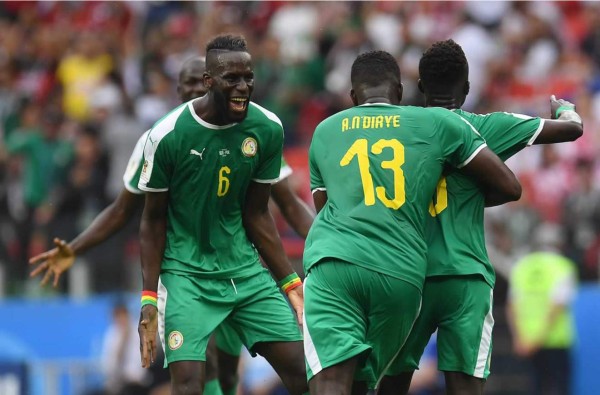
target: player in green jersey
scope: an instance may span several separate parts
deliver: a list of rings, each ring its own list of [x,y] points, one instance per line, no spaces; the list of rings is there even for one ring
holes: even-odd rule
[[[448,394],[481,394],[489,369],[493,321],[492,310],[492,294],[495,278],[494,270],[488,258],[485,243],[483,219],[484,207],[501,203],[492,197],[485,197],[473,182],[460,172],[452,172],[439,181],[434,201],[430,205],[427,226],[428,262],[426,279],[423,290],[423,303],[420,315],[404,347],[391,367],[381,385],[380,394],[406,394],[414,371],[432,333],[437,329],[438,367],[445,375]],[[553,120],[534,118],[524,115],[499,112],[483,115],[473,114],[460,110],[469,91],[468,64],[462,48],[452,40],[436,42],[424,53],[419,66],[420,77],[419,86],[424,93],[427,107],[437,106],[451,109],[470,123],[479,131],[491,149],[504,161],[529,145],[575,141],[583,132],[581,120],[571,103],[551,97],[551,112]],[[467,224],[470,231],[464,231]]]
[[[55,238],[56,248],[38,255],[30,259],[30,264],[39,264],[31,273],[32,277],[43,272],[42,285],[53,278],[54,287],[58,284],[60,276],[74,264],[76,257],[109,238],[125,226],[143,205],[143,192],[137,188],[143,162],[143,148],[148,132],[140,137],[133,151],[123,178],[124,187],[115,201],[105,208],[88,227],[70,242]],[[223,332],[229,335],[226,342],[217,337],[218,358],[208,358],[205,394],[217,394],[222,393],[213,382],[219,372],[219,381],[224,392],[230,391],[237,386],[237,368],[241,343],[236,333],[231,334],[231,329],[224,329]],[[300,236],[305,237],[312,222],[313,215],[311,211],[292,189],[288,180],[293,171],[282,159],[282,165],[279,178],[272,186],[271,196],[290,225]],[[205,61],[203,57],[194,57],[184,62],[178,80],[177,91],[183,103],[207,93],[202,80],[205,69]],[[215,367],[217,360],[219,368]]]
[[[284,129],[276,115],[250,101],[254,81],[251,58],[242,36],[220,35],[207,44],[204,84],[209,89],[206,95],[177,107],[155,124],[148,136],[144,149],[144,163],[138,187],[147,192],[140,230],[144,293],[139,327],[142,364],[147,367],[152,361],[156,331],[160,332],[165,351],[165,362],[171,373],[172,390],[175,395],[202,393],[206,348],[209,337],[223,320],[232,325],[248,349],[265,357],[277,371],[291,394],[301,394],[307,391],[301,338],[295,318],[268,272],[259,262],[259,253],[285,292],[299,320],[302,324],[303,298],[301,284],[285,255],[268,207],[271,182],[279,177]]]
[[[485,145],[484,141],[466,120],[445,109],[398,106],[402,93],[399,68],[393,56],[383,51],[373,51],[358,56],[351,69],[352,99],[356,106],[327,118],[316,127],[309,153],[311,186],[318,214],[308,236],[304,253],[305,291],[304,341],[309,385],[312,394],[350,394],[353,384],[356,391],[374,387],[402,345],[419,312],[422,286],[426,270],[425,222],[429,202],[445,165],[461,168],[481,183],[482,188],[504,196],[507,201],[520,198],[520,185],[510,170]]]

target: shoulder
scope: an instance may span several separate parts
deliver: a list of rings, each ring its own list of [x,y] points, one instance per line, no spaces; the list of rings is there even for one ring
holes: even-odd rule
[[[163,140],[175,130],[177,123],[180,118],[185,112],[189,112],[188,107],[188,103],[184,103],[171,111],[158,121],[154,125],[147,133],[148,133],[147,137],[153,144],[157,144]]]
[[[254,119],[265,122],[270,124],[274,127],[282,129],[283,128],[282,123],[278,116],[274,113],[259,105],[253,102],[250,102],[249,115]]]

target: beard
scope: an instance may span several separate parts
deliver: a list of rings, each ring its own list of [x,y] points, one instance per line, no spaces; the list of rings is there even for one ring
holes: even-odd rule
[[[243,112],[233,110],[230,103],[229,98],[224,95],[222,91],[213,91],[214,104],[217,112],[220,119],[221,119],[226,123],[234,123],[243,121],[246,118],[248,110],[248,104]]]

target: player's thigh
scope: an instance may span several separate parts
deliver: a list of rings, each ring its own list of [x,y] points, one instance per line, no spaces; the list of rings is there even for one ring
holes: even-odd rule
[[[492,332],[494,321],[492,313],[493,297],[493,289],[481,276],[475,275],[473,276],[461,276],[445,277],[437,281],[436,288],[439,295],[444,295],[449,300],[454,301],[453,306],[447,306],[438,326],[438,336],[437,340],[438,354],[438,370],[460,372],[479,378],[486,378],[489,374],[489,359],[492,347]]]
[[[242,342],[252,354],[255,343],[263,342],[297,342],[302,340],[299,326],[294,313],[267,270],[265,270],[257,275],[235,281],[237,291],[235,308],[232,314],[228,317],[227,322],[238,335]]]
[[[414,285],[405,281],[379,273],[374,273],[370,276],[369,283],[368,327],[366,337],[367,343],[371,345],[372,351],[367,364],[377,382],[368,382],[369,388],[375,388],[376,383],[380,381],[386,370],[400,351],[411,331],[419,313],[421,304],[421,291]],[[363,381],[362,368],[357,375],[358,380]]]
[[[162,273],[159,280],[158,294],[159,334],[165,355],[165,366],[176,361],[206,361],[206,349],[210,336],[217,326],[228,315],[232,308],[231,294],[226,281],[201,279],[169,273]]]
[[[366,342],[367,319],[365,305],[357,296],[355,284],[359,275],[356,271],[356,266],[336,259],[328,259],[322,261],[311,269],[304,282],[304,350],[307,367],[307,375],[309,380],[323,370],[359,355],[362,365],[372,349]]]
[[[335,259],[327,259],[312,268],[305,281],[304,287],[305,303],[304,326],[304,344],[308,378],[311,378],[322,370],[358,356],[358,365],[361,369],[371,351],[371,346],[367,340],[367,332],[369,324],[369,311],[373,289],[371,285],[379,280],[379,274],[350,263]],[[364,374],[363,381],[373,381],[374,377]]]
[[[395,376],[400,374],[417,370],[419,366],[419,362],[430,339],[437,327],[436,310],[436,298],[431,296],[433,296],[425,283],[423,290],[421,309],[417,318],[405,342],[400,351],[389,366],[385,373],[386,375]]]
[[[215,332],[216,347],[221,351],[235,357],[239,358],[243,344],[241,339],[239,335],[229,322],[229,320],[225,320],[218,326]]]

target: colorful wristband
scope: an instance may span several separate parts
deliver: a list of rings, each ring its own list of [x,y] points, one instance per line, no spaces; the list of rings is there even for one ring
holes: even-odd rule
[[[286,294],[293,289],[298,287],[302,285],[302,281],[296,273],[292,273],[281,280],[277,283],[278,285]]]
[[[152,291],[142,291],[141,302],[141,306],[150,305],[157,307],[157,293]]]
[[[572,105],[560,105],[562,106],[558,107],[555,113],[556,118],[558,118],[563,111],[575,111],[575,107]]]

